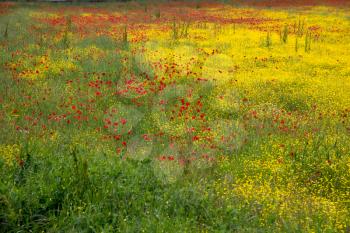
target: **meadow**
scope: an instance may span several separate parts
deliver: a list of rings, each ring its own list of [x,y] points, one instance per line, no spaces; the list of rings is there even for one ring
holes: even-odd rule
[[[350,6],[331,1],[318,4],[293,4],[289,1],[259,1],[255,4],[207,2],[143,2],[78,4],[20,3],[0,2],[0,232],[350,232]]]

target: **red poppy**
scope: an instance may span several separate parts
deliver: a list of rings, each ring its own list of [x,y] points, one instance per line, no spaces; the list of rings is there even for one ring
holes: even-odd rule
[[[124,126],[127,122],[127,120],[123,118],[122,117],[121,122]]]
[[[183,106],[185,103],[185,101],[182,97],[181,102]]]
[[[194,136],[192,139],[192,141],[196,141],[199,140],[200,137],[198,136]]]
[[[25,160],[20,159],[18,162],[19,166],[22,167],[23,167],[25,162],[23,161]]]
[[[145,141],[150,141],[152,139],[146,134],[145,135],[144,133],[143,138]]]

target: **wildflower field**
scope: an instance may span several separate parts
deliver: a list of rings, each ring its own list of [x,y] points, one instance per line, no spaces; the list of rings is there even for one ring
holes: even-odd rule
[[[0,2],[0,232],[350,232],[350,5],[345,1],[251,1],[225,2],[172,2],[76,3],[24,3]]]

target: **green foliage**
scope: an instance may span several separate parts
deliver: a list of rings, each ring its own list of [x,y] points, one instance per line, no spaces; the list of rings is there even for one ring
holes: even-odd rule
[[[72,29],[72,21],[71,16],[68,16],[66,19],[66,27],[64,31],[64,34],[62,40],[62,45],[64,49],[68,49],[70,46],[70,41],[69,34],[71,33]]]
[[[180,22],[182,21],[176,21],[176,20],[175,16],[173,19],[172,26],[172,36],[173,40],[176,40],[180,38],[187,38],[189,34],[189,30],[190,22],[188,21]]]
[[[285,25],[283,29],[284,30],[280,32],[280,38],[283,43],[287,43],[288,37],[288,25]]]
[[[269,48],[272,46],[272,42],[271,33],[269,32],[267,32],[265,41],[265,45],[268,49]]]
[[[304,19],[302,22],[301,19],[299,19],[297,24],[296,22],[294,25],[294,33],[300,37],[302,37],[304,33],[304,29],[305,23]]]
[[[3,36],[6,40],[8,37],[8,31],[9,23],[7,23],[5,27],[4,33]]]
[[[154,13],[155,18],[158,19],[161,17],[161,12],[159,8],[157,8]]]
[[[127,44],[128,42],[128,38],[127,25],[124,26],[124,27],[122,40],[124,44]]]
[[[306,31],[305,37],[305,41],[304,48],[305,52],[310,52],[311,50],[311,38],[312,36],[310,31],[308,31],[307,33]]]

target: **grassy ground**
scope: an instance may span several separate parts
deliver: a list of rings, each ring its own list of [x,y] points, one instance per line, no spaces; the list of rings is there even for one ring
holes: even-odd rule
[[[350,226],[350,53],[350,8],[334,5],[330,6],[254,7],[236,4],[193,3],[141,4],[56,5],[0,3],[0,79],[0,232],[350,232]]]

